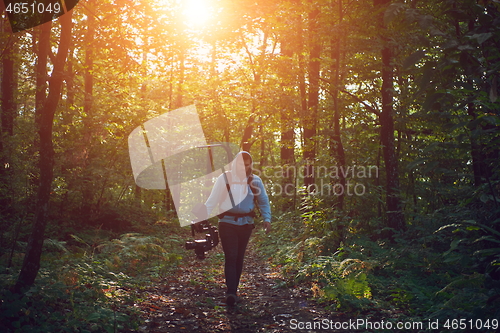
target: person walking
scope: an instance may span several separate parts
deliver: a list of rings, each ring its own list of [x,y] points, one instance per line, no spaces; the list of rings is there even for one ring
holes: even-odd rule
[[[261,178],[253,174],[253,161],[251,155],[245,151],[240,151],[232,162],[231,170],[219,176],[205,204],[208,215],[219,205],[219,236],[223,249],[225,260],[224,268],[226,287],[226,304],[232,306],[240,300],[237,293],[241,275],[243,270],[244,257],[249,239],[254,228],[255,206],[259,208],[267,234],[271,231],[271,213],[269,199]]]

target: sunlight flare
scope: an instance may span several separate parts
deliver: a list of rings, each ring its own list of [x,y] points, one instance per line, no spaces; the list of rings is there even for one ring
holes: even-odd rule
[[[197,29],[202,28],[210,19],[212,15],[212,9],[210,5],[208,0],[183,0],[183,15],[186,19],[186,23],[190,28]]]

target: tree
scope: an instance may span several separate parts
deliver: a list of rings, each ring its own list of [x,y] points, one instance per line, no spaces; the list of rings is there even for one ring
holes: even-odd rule
[[[44,238],[45,230],[48,220],[50,195],[53,178],[54,155],[53,140],[53,123],[59,100],[61,95],[61,91],[64,75],[64,68],[67,56],[71,38],[72,20],[72,10],[59,18],[61,26],[61,35],[52,73],[49,80],[49,90],[48,95],[41,108],[38,119],[40,182],[37,197],[37,202],[35,215],[33,223],[32,230],[23,264],[14,289],[16,291],[21,291],[33,284],[38,273]],[[39,42],[42,49],[47,49],[43,46],[50,44],[50,37],[46,34],[40,38]],[[51,22],[43,24],[41,29],[45,30],[51,26]]]
[[[96,12],[95,0],[89,0],[86,5],[87,13],[87,25],[84,40],[85,44],[84,73],[83,111],[84,115],[83,123],[84,123],[83,147],[86,154],[83,155],[83,185],[81,189],[82,193],[82,197],[81,214],[84,220],[89,220],[92,215],[93,191],[92,180],[90,176],[91,171],[88,170],[91,163],[89,153],[92,146],[95,114],[94,109],[95,107],[93,102],[94,98],[94,72],[94,52],[95,46],[94,42],[95,38]]]
[[[319,84],[321,63],[320,59],[322,46],[320,35],[318,32],[319,26],[320,10],[316,8],[311,10],[308,16],[308,29],[307,34],[309,43],[308,48],[310,52],[309,57],[308,77],[309,85],[307,111],[302,115],[304,142],[303,158],[305,165],[304,185],[308,191],[312,191],[310,185],[315,184],[314,167],[314,163],[316,156],[316,144],[317,140],[316,135],[317,121],[317,117],[319,105]]]
[[[296,137],[295,133],[296,127],[296,104],[294,101],[294,96],[293,91],[296,84],[296,74],[293,70],[294,42],[292,34],[289,33],[282,37],[281,48],[281,60],[278,73],[281,81],[280,85],[282,89],[279,103],[280,109],[280,162],[283,172],[283,177],[280,184],[282,195],[285,201],[282,207],[283,210],[295,210],[296,176],[292,171],[296,167],[295,146]],[[292,193],[292,198],[289,197]]]
[[[386,172],[386,202],[387,226],[395,230],[403,230],[405,226],[400,197],[400,190],[398,166],[398,162],[395,149],[394,125],[393,92],[394,87],[393,78],[393,54],[388,39],[382,35],[383,46],[381,52],[381,77],[382,81],[381,96],[382,110],[380,114],[380,134]],[[374,0],[375,9],[382,13],[381,8],[386,8],[390,0]],[[378,21],[378,26],[383,31],[385,30],[384,17],[380,13]]]
[[[341,66],[342,58],[343,34],[340,27],[343,22],[343,4],[342,0],[338,0],[335,7],[335,3],[332,1],[331,7],[333,12],[336,9],[338,15],[337,34],[331,38],[330,43],[332,64],[330,69],[332,82],[331,83],[330,91],[333,101],[333,132],[331,136],[331,144],[332,154],[336,157],[338,169],[345,170],[346,166],[346,159],[342,139],[340,126],[341,114],[341,105],[340,94],[342,83],[342,75]],[[338,203],[337,207],[340,212],[344,209],[344,205],[345,191],[343,191],[338,197]],[[342,172],[339,181],[343,189],[346,185],[346,178]]]
[[[0,135],[0,208],[0,212],[9,215],[13,213],[12,208],[12,199],[9,191],[11,180],[11,172],[9,161],[11,157],[11,139],[14,134],[14,122],[17,112],[16,94],[17,82],[17,72],[15,68],[16,51],[18,40],[16,35],[9,33],[3,40],[3,47],[4,51],[1,58],[2,62],[1,99],[1,103],[0,118],[1,122]],[[4,25],[8,23],[4,19],[2,22],[2,32],[6,31]]]

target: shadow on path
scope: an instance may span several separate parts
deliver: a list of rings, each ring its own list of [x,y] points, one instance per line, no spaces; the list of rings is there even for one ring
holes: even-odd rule
[[[180,267],[176,277],[171,277],[160,280],[156,286],[152,286],[144,291],[143,302],[138,305],[146,319],[139,332],[201,332],[205,333],[218,332],[236,332],[240,333],[261,332],[314,332],[314,330],[297,330],[293,323],[306,322],[319,322],[325,319],[333,320],[332,316],[308,299],[310,292],[306,287],[278,287],[285,285],[283,278],[276,269],[272,269],[266,261],[257,255],[251,242],[247,251],[244,270],[239,292],[242,302],[234,307],[227,307],[224,302],[225,288],[223,273],[223,254],[220,246],[210,252],[207,259],[202,261],[196,260],[194,254],[184,259],[184,267]]]

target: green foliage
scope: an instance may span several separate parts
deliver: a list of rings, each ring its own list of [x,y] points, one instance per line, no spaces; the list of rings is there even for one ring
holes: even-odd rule
[[[296,276],[297,281],[303,281],[305,280],[313,282],[312,292],[314,296],[319,297],[319,301],[335,301],[335,309],[352,312],[370,308],[372,303],[367,300],[371,298],[371,290],[368,284],[367,277],[367,273],[371,267],[372,263],[358,259],[351,258],[342,260],[337,256],[320,256],[304,264],[299,270]]]
[[[97,262],[78,261],[66,266],[60,271],[54,268],[50,270],[42,270],[36,284],[23,294],[12,294],[8,287],[14,281],[15,275],[5,275],[1,288],[2,303],[0,307],[1,329],[10,332],[72,332],[76,331],[89,332],[115,332],[136,327],[137,323],[134,319],[134,310],[126,305],[132,298],[124,292],[119,296],[108,294],[109,288],[120,288],[125,289],[131,286],[130,279],[122,274],[111,274]]]
[[[339,221],[334,218],[310,211],[297,217],[286,213],[274,222],[273,227],[277,234],[271,239],[265,237],[259,238],[262,252],[267,253],[275,265],[289,278],[286,287],[304,284],[310,286],[312,295],[322,304],[333,310],[350,313],[365,312],[377,312],[376,316],[388,316],[402,320],[418,320],[459,318],[464,317],[484,320],[497,317],[500,288],[498,269],[498,247],[500,235],[496,227],[498,220],[487,220],[493,216],[497,216],[498,212],[494,210],[485,215],[483,207],[494,203],[481,201],[479,195],[473,203],[469,201],[461,207],[451,205],[427,215],[420,214],[415,217],[405,233],[397,233],[393,243],[377,238],[379,234],[368,233],[368,229],[356,228],[362,222],[355,219],[343,221],[347,231],[336,252],[325,252],[325,245],[334,232],[329,233],[328,221]],[[489,223],[479,223],[471,217],[483,219]],[[367,224],[382,227],[376,220]],[[311,228],[311,222],[320,229]]]
[[[285,214],[272,223],[277,237],[269,238],[263,237],[261,252],[272,255],[273,263],[281,268],[284,275],[291,277],[287,284],[292,285],[296,283],[310,283],[313,295],[323,302],[332,302],[335,308],[344,311],[357,311],[370,307],[371,290],[368,283],[367,274],[374,265],[374,261],[349,258],[349,249],[343,249],[331,254],[330,249],[332,240],[338,241],[337,231],[325,229],[338,224],[340,220],[335,218],[328,220],[327,214],[309,211],[298,216]]]
[[[448,250],[443,253],[446,262],[453,262],[457,263],[466,256],[473,256],[475,260],[470,270],[454,279],[438,293],[449,296],[442,311],[464,314],[477,318],[498,316],[499,311],[492,308],[500,294],[500,264],[500,233],[495,228],[500,220],[497,219],[486,224],[480,223],[475,220],[466,220],[442,226],[437,232],[445,232],[451,229],[455,236]]]
[[[96,248],[100,253],[100,257],[105,258],[104,262],[110,270],[123,270],[129,274],[138,275],[148,272],[157,277],[161,276],[169,270],[173,266],[177,264],[182,258],[176,247],[180,248],[182,244],[180,238],[174,235],[161,240],[159,237],[142,235],[137,233],[128,233],[122,235],[119,239],[115,239],[99,244]],[[167,251],[172,250],[176,252]]]
[[[139,314],[133,303],[137,303],[138,292],[158,279],[166,276],[176,268],[183,256],[183,249],[180,235],[166,232],[171,229],[170,222],[167,229],[162,222],[149,227],[148,231],[156,236],[152,236],[136,233],[126,233],[115,239],[106,239],[105,234],[98,231],[80,235],[71,235],[71,241],[59,241],[48,238],[45,243],[44,265],[35,284],[25,294],[13,294],[10,290],[17,276],[16,269],[2,269],[0,292],[2,301],[0,305],[0,330],[10,332],[116,332],[134,330],[139,326]]]
[[[207,140],[238,142],[247,131],[255,162],[262,169],[267,166],[301,165],[305,149],[303,122],[313,90],[312,64],[319,63],[321,92],[316,123],[315,164],[328,168],[341,163],[336,151],[342,142],[346,163],[381,167],[374,179],[356,179],[366,187],[365,195],[344,197],[343,211],[336,211],[340,199],[333,194],[307,196],[299,174],[285,181],[293,183],[293,195],[283,196],[270,191],[275,219],[272,236],[260,235],[263,253],[292,278],[287,284],[310,283],[318,299],[346,311],[387,309],[393,315],[433,318],[451,316],[498,316],[500,268],[499,69],[499,2],[465,0],[394,2],[375,10],[372,2],[280,2],[252,3],[213,11],[219,16],[200,33],[187,30],[178,18],[181,8],[175,1],[130,2],[102,0],[88,6],[75,6],[72,50],[67,63],[65,86],[53,125],[55,166],[41,276],[30,292],[19,299],[8,290],[23,259],[29,237],[39,179],[34,93],[45,91],[37,85],[35,44],[38,34],[18,36],[0,35],[1,43],[15,48],[16,96],[14,135],[0,132],[0,271],[2,284],[1,323],[13,321],[9,329],[51,331],[113,331],[126,326],[125,317],[133,318],[128,302],[134,296],[131,289],[168,275],[183,257],[179,236],[167,234],[154,221],[167,217],[168,228],[175,228],[175,213],[168,192],[142,190],[134,186],[125,138],[136,125],[170,110],[196,101]],[[390,46],[396,152],[401,186],[399,192],[408,226],[404,234],[386,228],[387,215],[384,162],[380,141],[382,69],[380,50]],[[315,37],[321,45],[319,57],[312,59],[308,31],[313,23],[319,25]],[[283,184],[284,175],[278,173],[264,179],[269,186]],[[88,10],[100,14],[92,36]],[[337,109],[340,138],[333,137]],[[383,238],[388,229],[394,236],[391,244]],[[53,30],[54,42],[61,29],[55,21]],[[283,148],[290,148],[289,160],[283,161]],[[383,18],[384,29],[377,25],[376,14]],[[293,137],[284,140],[283,134],[292,128]],[[280,215],[283,205],[292,211]],[[311,19],[311,8],[320,12]]]

